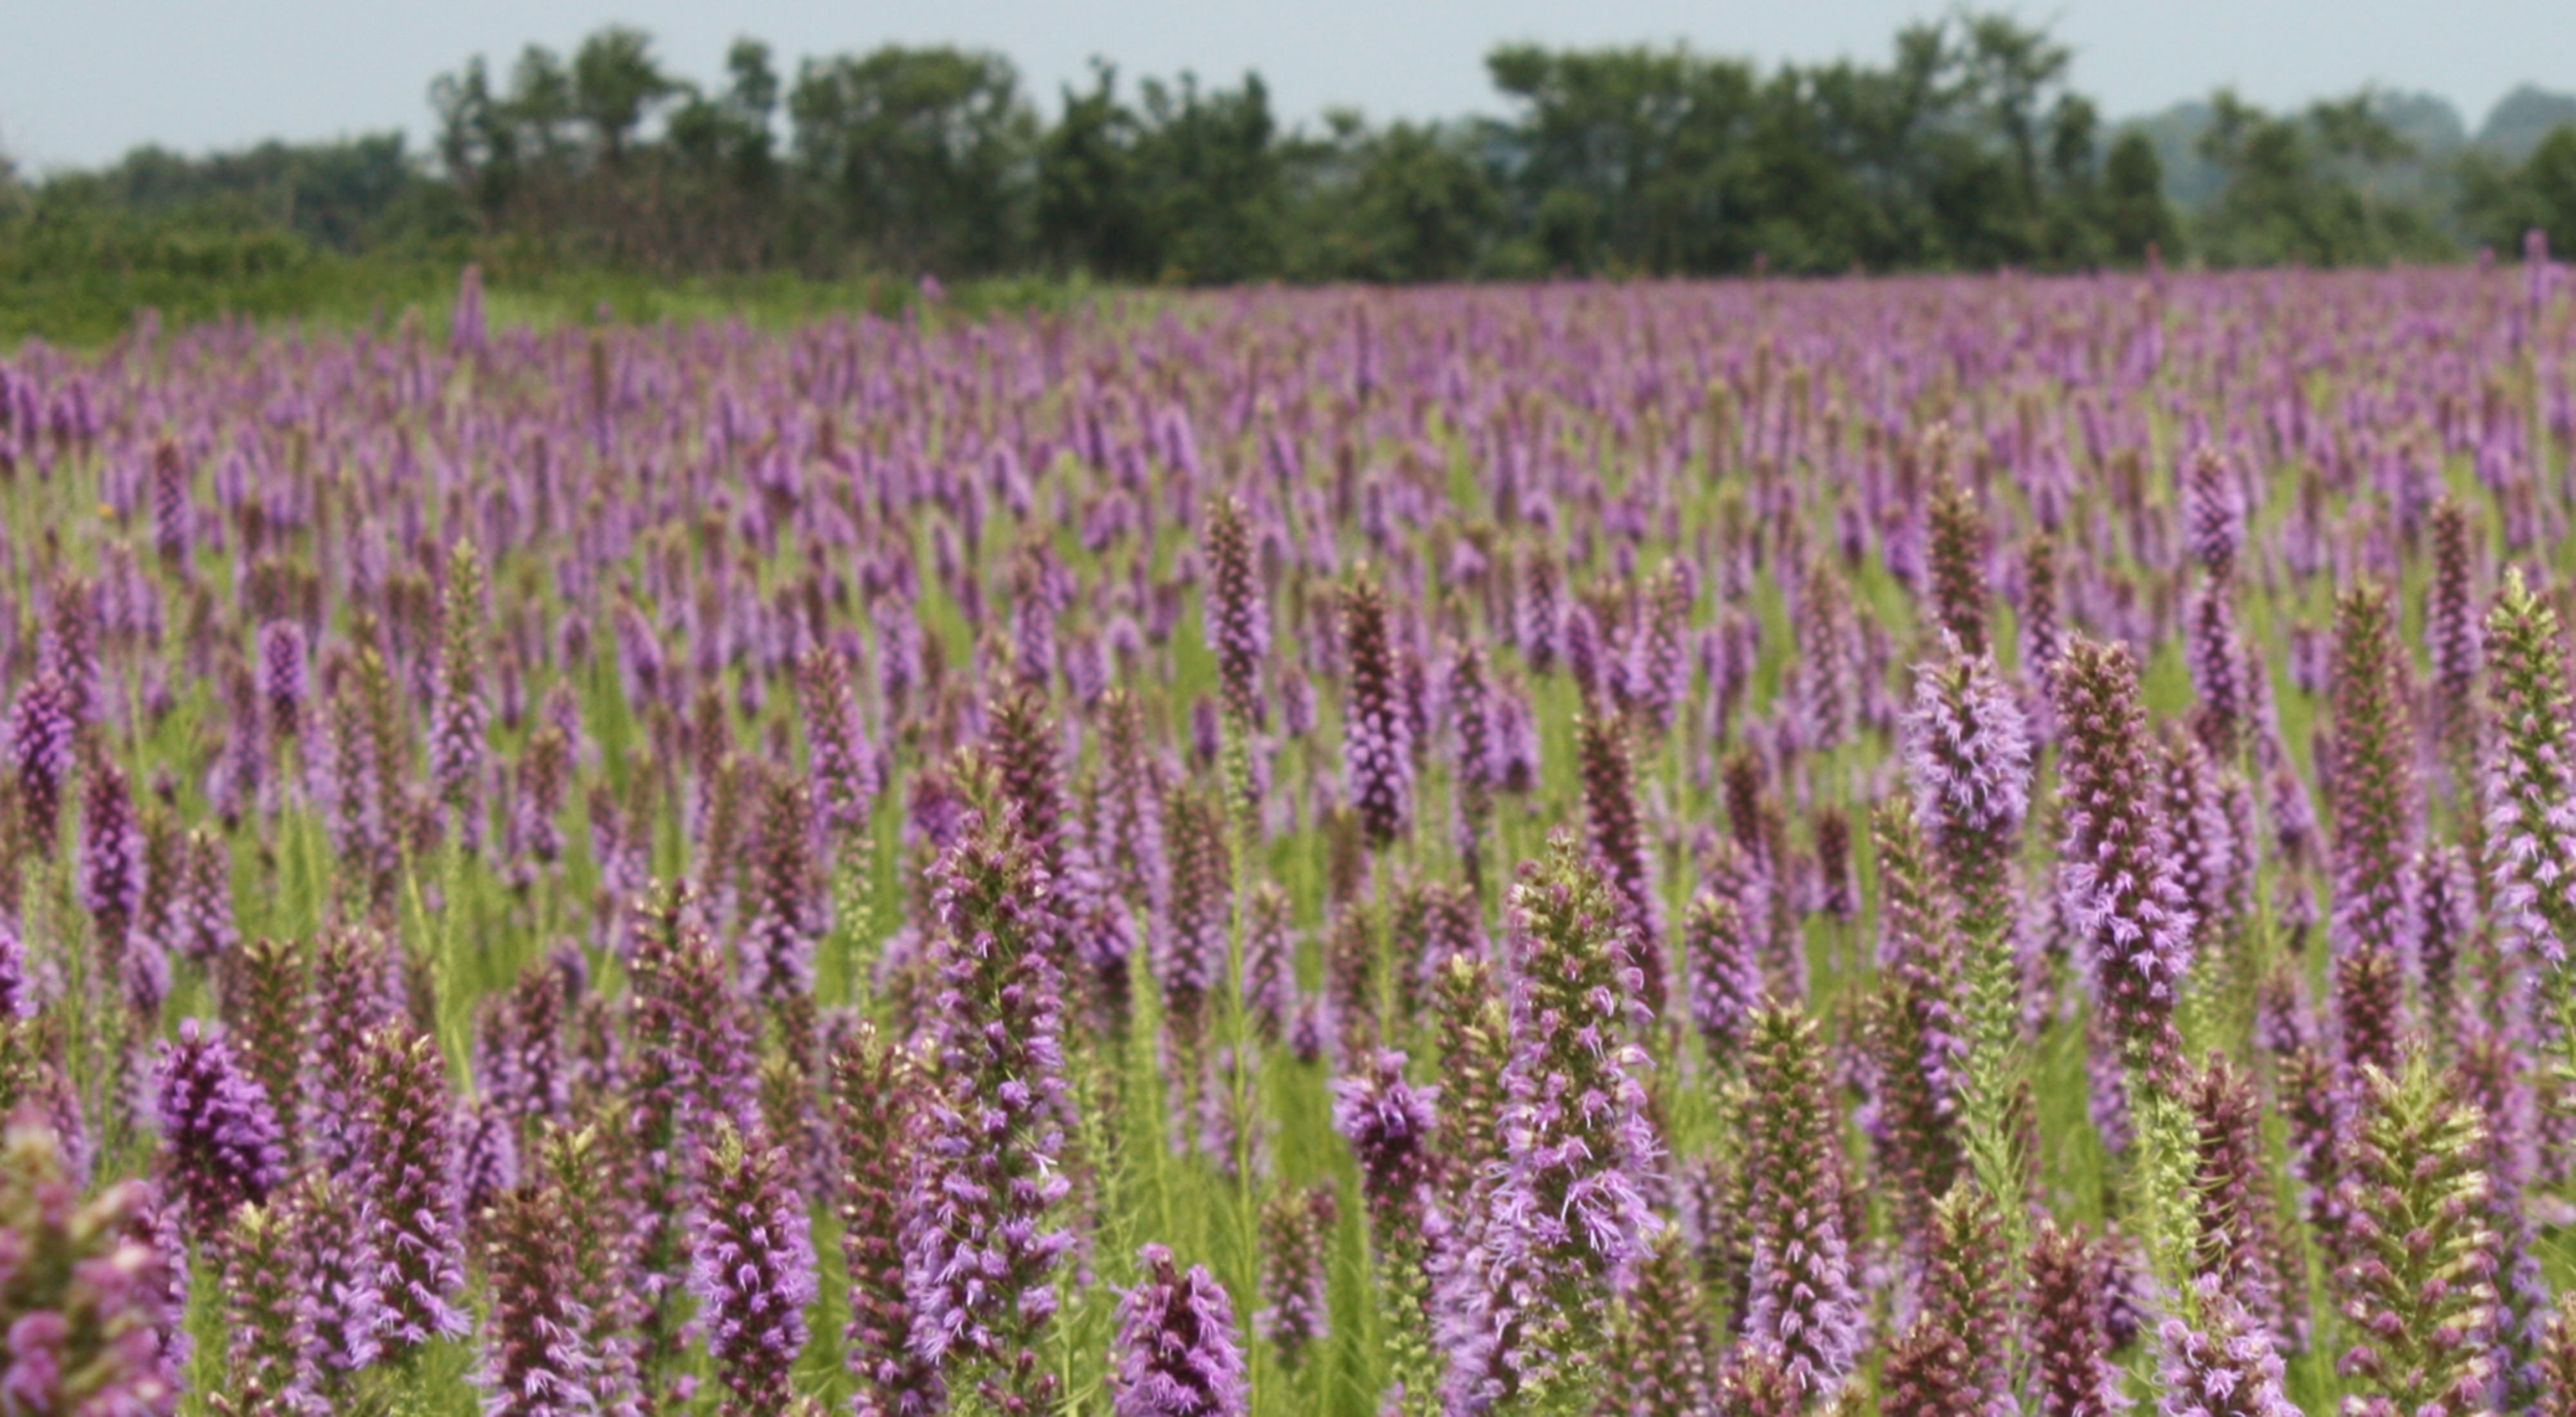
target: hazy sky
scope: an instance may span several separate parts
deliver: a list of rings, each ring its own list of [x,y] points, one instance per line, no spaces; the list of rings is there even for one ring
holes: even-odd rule
[[[1699,0],[1303,0],[959,0],[891,6],[796,0],[238,0],[0,0],[0,147],[34,168],[102,162],[145,140],[196,151],[276,136],[309,139],[399,126],[426,135],[428,80],[482,51],[502,65],[531,39],[568,50],[584,33],[616,19],[648,28],[670,68],[705,81],[720,75],[723,50],[737,33],[767,38],[783,59],[902,42],[950,41],[1004,50],[1051,112],[1059,83],[1082,80],[1089,55],[1111,57],[1128,77],[1190,69],[1228,84],[1248,66],[1260,69],[1284,118],[1308,120],[1330,104],[1353,104],[1375,118],[1497,111],[1480,59],[1493,43],[1520,38],[1562,44],[1673,42],[1764,59],[1881,58],[1902,21],[1942,13],[1940,0]],[[1999,6],[2053,26],[2076,50],[2076,81],[2114,116],[2135,115],[2228,82],[2267,106],[2287,106],[2373,82],[2448,96],[2474,127],[2490,104],[2520,81],[2576,89],[2576,0],[2070,0],[2060,5]]]

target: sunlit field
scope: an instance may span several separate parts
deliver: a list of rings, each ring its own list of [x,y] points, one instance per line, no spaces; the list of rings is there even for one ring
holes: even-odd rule
[[[91,353],[24,345],[0,369],[0,1414],[1503,1414],[2453,1414],[2575,1410],[2576,1156],[2576,737],[2565,636],[2576,491],[2576,284],[2542,258],[2475,269],[1092,295],[1050,311],[528,328],[486,309],[473,276],[433,314],[351,331],[148,324]]]

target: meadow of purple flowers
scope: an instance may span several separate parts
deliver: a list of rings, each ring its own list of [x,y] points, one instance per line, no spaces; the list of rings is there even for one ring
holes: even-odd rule
[[[535,331],[494,327],[470,276],[441,332],[154,328],[85,355],[30,345],[0,364],[0,1414],[1443,1414],[2576,1414],[2576,1208],[2576,730],[2563,621],[2576,606],[2576,300],[2537,247],[2520,269],[1238,294],[1108,300],[1071,316]]]

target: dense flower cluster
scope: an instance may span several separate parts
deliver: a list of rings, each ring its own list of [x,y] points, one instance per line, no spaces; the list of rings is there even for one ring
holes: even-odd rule
[[[144,324],[107,347],[0,351],[0,981],[0,1412],[657,1414],[1393,1413],[1395,1417],[1843,1417],[2562,1413],[2576,1401],[2576,1342],[2557,1254],[2576,1184],[2565,1071],[2576,1054],[2576,744],[2565,638],[2576,311],[2563,279],[2470,269],[2305,273],[1174,294],[1017,315],[933,302],[912,318],[518,328],[470,281],[453,309],[338,331]]]

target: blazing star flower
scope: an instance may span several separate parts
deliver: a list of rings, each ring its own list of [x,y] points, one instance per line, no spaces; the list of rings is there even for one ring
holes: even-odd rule
[[[1585,814],[1593,850],[1602,870],[1614,881],[1624,906],[1623,940],[1637,978],[1638,1002],[1649,1019],[1662,1020],[1668,999],[1660,917],[1648,862],[1625,731],[1618,721],[1588,715],[1576,724],[1583,769]]]
[[[911,1242],[906,1282],[914,1306],[913,1351],[947,1375],[952,1386],[1007,1413],[1040,1412],[1052,1398],[1053,1375],[1040,1366],[1037,1343],[1057,1308],[1056,1272],[1075,1239],[1052,1221],[1072,1185],[1059,1168],[1068,1108],[1061,1037],[1062,1004],[1052,887],[1026,836],[1007,820],[975,825],[963,844],[943,854],[934,870],[939,930],[932,943],[938,978],[934,1044],[942,1083],[925,1114],[925,1216]]]
[[[10,711],[6,729],[7,745],[22,822],[40,856],[52,856],[58,836],[62,794],[74,767],[76,725],[68,692],[53,673],[41,671],[21,689]]]
[[[2047,1221],[2040,1226],[2029,1259],[2030,1301],[2028,1341],[2039,1417],[2115,1417],[2130,1410],[2121,1370],[2113,1358],[2114,1344],[2106,1321],[2109,1305],[2099,1244]]]
[[[1202,1265],[1180,1273],[1168,1248],[1148,1243],[1138,1254],[1144,1280],[1120,1297],[1111,1408],[1116,1417],[1242,1417],[1249,1409],[1249,1389],[1231,1301],[1226,1291]]]
[[[2509,571],[2488,623],[2498,747],[2485,784],[2486,828],[2494,891],[2493,904],[2503,944],[2534,962],[2561,969],[2576,938],[2576,824],[2568,805],[2576,802],[2576,744],[2569,731],[2571,705],[2556,612],[2526,587],[2518,571]]]
[[[2290,1314],[2304,1287],[2295,1272],[2283,1272],[2291,1253],[2284,1250],[2273,1221],[2272,1184],[2262,1138],[2260,1102],[2250,1079],[2216,1053],[2186,1086],[2186,1102],[2193,1116],[2195,1133],[2191,1185],[2200,1221],[2192,1250],[2192,1271],[2215,1276],[2284,1354],[2292,1350],[2297,1333]]]
[[[729,1121],[718,1121],[710,1148],[693,1245],[690,1286],[705,1313],[709,1350],[727,1394],[724,1417],[761,1417],[789,1409],[790,1371],[808,1336],[805,1309],[817,1296],[815,1261],[803,1199],[790,1183],[787,1155],[740,1134]]]
[[[1413,775],[1412,731],[1398,693],[1396,650],[1391,640],[1385,599],[1373,581],[1363,576],[1344,595],[1343,634],[1350,665],[1349,704],[1345,713],[1345,774],[1370,845],[1385,848],[1409,830],[1412,817]]]
[[[2330,935],[2335,960],[2336,998],[2346,1069],[2394,1066],[2393,1039],[2404,1027],[2403,971],[2415,958],[2416,907],[2411,870],[2418,813],[2413,772],[2417,742],[2408,719],[2393,602],[2384,591],[2363,588],[2345,594],[2338,607],[2334,674],[2333,913]],[[2369,1038],[2389,1040],[2370,1048]]]
[[[450,555],[435,695],[431,706],[429,736],[429,772],[442,800],[457,816],[459,837],[470,846],[479,838],[478,816],[484,767],[489,752],[487,741],[489,710],[485,686],[484,565],[473,543],[460,541]]]
[[[181,1257],[148,1237],[152,1187],[138,1182],[119,1183],[85,1200],[68,1173],[60,1138],[51,1126],[24,1112],[8,1122],[0,1148],[0,1409],[13,1413],[128,1413],[164,1417],[178,1410],[181,1366],[176,1337],[183,1306],[172,1302]]]
[[[1328,1185],[1278,1189],[1264,1204],[1260,1213],[1261,1289],[1267,1306],[1255,1316],[1255,1329],[1274,1344],[1284,1365],[1294,1371],[1330,1330],[1327,1260],[1338,1212],[1334,1190]]]
[[[2029,807],[2032,749],[2021,710],[2003,684],[1990,660],[1961,652],[1937,668],[1918,671],[1914,706],[1904,719],[1903,747],[1907,773],[1914,787],[1916,815],[1941,856],[1967,931],[1978,940],[1993,936],[2010,916],[2010,866]]]
[[[1845,1177],[1841,1123],[1832,1103],[1824,1051],[1814,1023],[1801,1011],[1770,1006],[1756,1015],[1748,1081],[1752,1106],[1749,1171],[1753,1183],[1751,1281],[1743,1329],[1747,1342],[1765,1351],[1799,1390],[1822,1402],[1838,1392],[1860,1358],[1865,1317],[1845,1226]]]
[[[583,1305],[573,1238],[578,1232],[569,1197],[559,1185],[541,1182],[513,1189],[499,1197],[491,1212],[484,1252],[492,1300],[480,1337],[483,1365],[480,1380],[487,1390],[486,1417],[577,1417],[601,1410],[596,1389],[600,1360],[587,1339],[592,1317]]]
[[[2283,1361],[2271,1338],[2215,1274],[2193,1278],[2190,1306],[2197,1318],[2169,1317],[2160,1323],[2162,1417],[2299,1417],[2299,1409],[2289,1402],[2282,1391]]]
[[[1931,589],[1935,617],[1965,658],[1981,657],[1987,652],[1985,602],[1988,577],[1985,572],[1985,518],[1971,494],[1944,472],[1934,489],[1931,502]],[[1936,425],[1935,434],[1946,443],[1948,425]],[[1946,454],[1934,454],[1934,462],[1946,461]]]
[[[244,1417],[311,1417],[322,1412],[313,1340],[313,1309],[304,1294],[292,1205],[243,1205],[232,1214],[223,1246],[225,1308],[230,1331],[224,1378],[226,1410]]]
[[[1210,647],[1216,654],[1226,711],[1242,733],[1264,722],[1266,717],[1260,691],[1260,671],[1270,649],[1269,617],[1253,556],[1252,537],[1245,508],[1234,496],[1218,498],[1208,533],[1208,601],[1206,623]]]
[[[1502,1168],[1481,1237],[1487,1281],[1481,1304],[1454,1318],[1452,1384],[1463,1400],[1485,1402],[1579,1387],[1611,1331],[1611,1300],[1629,1290],[1656,1224],[1647,1197],[1661,1147],[1646,1113],[1644,1050],[1632,1040],[1643,1023],[1620,895],[1569,834],[1552,835],[1544,860],[1526,864],[1511,896],[1516,953],[1511,992],[1511,1060],[1503,1075]]]
[[[155,1070],[156,1107],[163,1136],[162,1169],[166,1185],[184,1207],[189,1236],[201,1246],[215,1246],[230,1225],[234,1209],[263,1202],[285,1179],[276,1117],[264,1087],[241,1066],[225,1039],[191,1018],[181,1022],[175,1042],[164,1045]]]
[[[2179,1040],[2172,1017],[2192,955],[2192,925],[2151,772],[2135,659],[2124,646],[2099,644],[2079,637],[2069,642],[2052,676],[2064,749],[2061,796],[2066,834],[2060,878],[2067,914],[2087,940],[2101,1011],[2131,1071],[2160,1077],[2175,1064]]]
[[[910,1349],[913,1309],[905,1278],[905,1242],[927,1193],[916,1185],[920,1164],[920,1124],[932,1087],[927,1058],[881,1038],[872,1024],[863,1023],[832,1052],[831,1069],[840,1174],[838,1189],[850,1308],[844,1351],[858,1388],[855,1409],[863,1417],[929,1417],[947,1406],[938,1371]]]
[[[2351,1409],[2370,1417],[2412,1417],[2424,1413],[2484,1411],[2498,1376],[2492,1338],[2499,1305],[2494,1280],[2498,1237],[2486,1224],[2490,1182],[2481,1165],[2483,1126],[2475,1109],[2459,1102],[2420,1051],[2410,1055],[2396,1074],[2368,1068],[2361,1116],[2348,1133],[2338,1167],[2343,1206],[2356,1232],[2335,1283],[2358,1341],[2337,1366],[2360,1389]]]
[[[436,1338],[461,1336],[470,1331],[471,1317],[460,1304],[465,1286],[462,1205],[454,1164],[456,1151],[445,1064],[434,1041],[394,1022],[366,1034],[356,1064],[354,1125],[357,1184],[373,1209],[373,1247],[383,1268],[381,1286],[388,1318],[383,1336],[388,1352],[404,1353]]]
[[[2431,643],[2434,680],[2428,699],[2435,739],[2450,777],[2450,790],[2463,796],[2474,813],[2478,765],[2483,754],[2484,634],[2474,607],[2474,569],[2468,513],[2459,501],[2446,495],[2432,509],[2433,575],[2428,597],[2426,632]]]
[[[1888,1359],[1883,1410],[1892,1417],[1949,1417],[1955,1413],[1999,1417],[2016,1412],[2006,1359],[2013,1328],[2000,1220],[1993,1200],[1973,1184],[1952,1189],[1935,1207],[1915,1319],[1894,1345]]]

